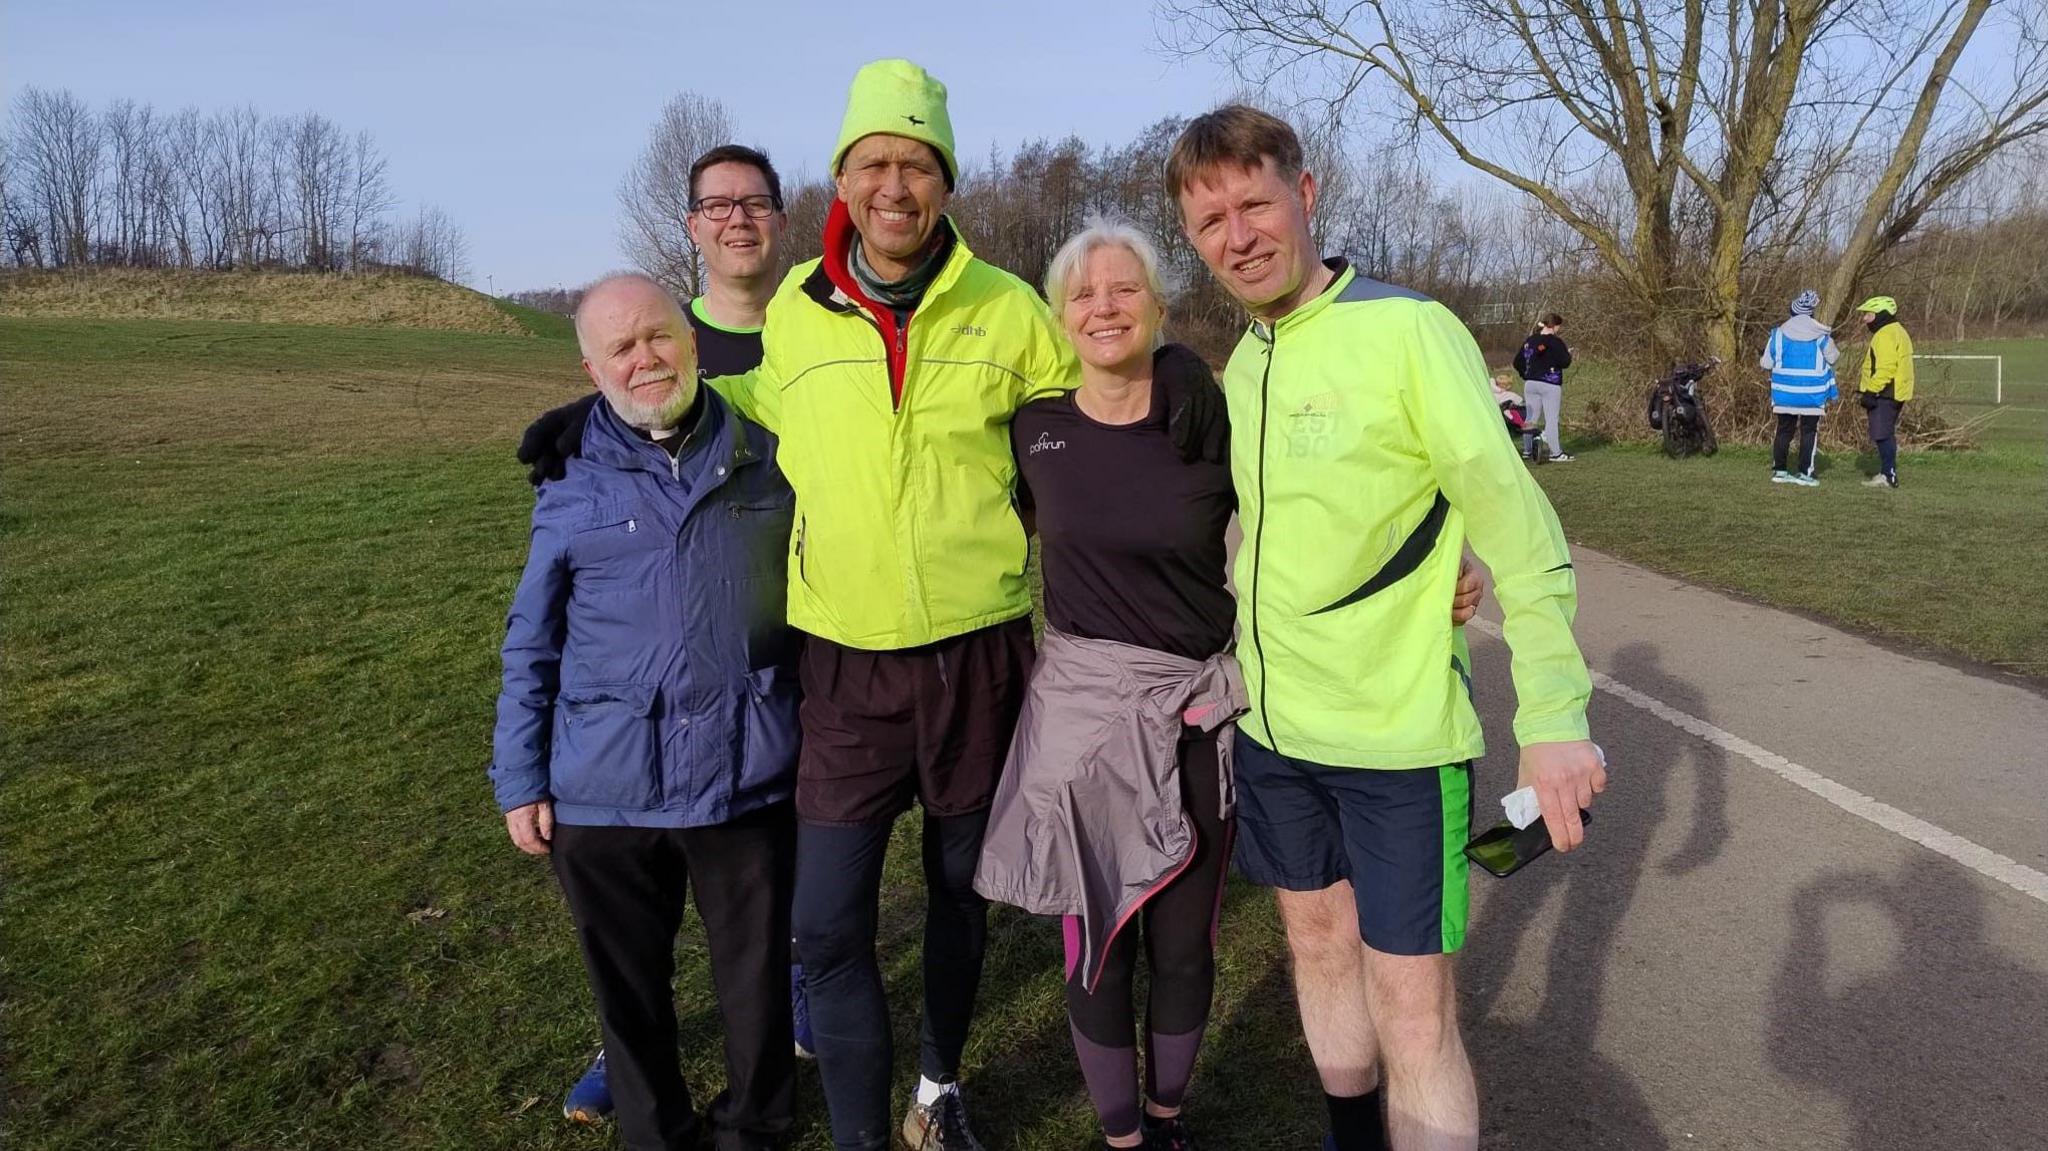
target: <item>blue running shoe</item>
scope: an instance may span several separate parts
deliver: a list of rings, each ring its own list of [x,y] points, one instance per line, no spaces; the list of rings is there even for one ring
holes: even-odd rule
[[[795,1053],[800,1059],[815,1059],[815,1051],[808,1007],[808,1000],[801,963],[792,962],[790,970],[790,987]]]
[[[607,1075],[605,1053],[601,1048],[595,1059],[566,1097],[563,1109],[564,1118],[583,1124],[600,1124],[611,1116],[614,1106]]]

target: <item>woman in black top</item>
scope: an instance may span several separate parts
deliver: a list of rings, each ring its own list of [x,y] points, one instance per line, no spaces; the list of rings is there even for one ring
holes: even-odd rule
[[[1020,474],[1019,502],[1040,537],[1046,623],[1066,635],[1138,645],[1200,661],[1229,647],[1236,608],[1227,587],[1225,532],[1236,503],[1228,464],[1183,461],[1169,438],[1163,404],[1165,373],[1210,374],[1202,360],[1184,346],[1159,347],[1165,297],[1153,248],[1141,233],[1123,224],[1094,221],[1055,256],[1047,273],[1047,298],[1081,360],[1082,384],[1076,391],[1026,404],[1014,417],[1012,437]],[[1111,942],[1092,994],[1071,955],[1066,993],[1077,1055],[1110,1147],[1192,1148],[1179,1112],[1209,1013],[1214,977],[1212,933],[1229,854],[1214,736],[1185,728],[1179,745],[1181,801],[1197,840],[1192,859]],[[1140,1106],[1132,981],[1140,945],[1140,921],[1150,974],[1145,1099]]]
[[[1226,528],[1237,507],[1227,464],[1183,461],[1170,440],[1162,399],[1176,374],[1210,376],[1209,367],[1187,347],[1159,344],[1167,297],[1152,244],[1129,225],[1096,220],[1059,250],[1047,271],[1046,296],[1082,363],[1079,389],[1028,404],[1013,419],[1012,438],[1019,469],[1019,503],[1040,537],[1047,627],[1071,636],[1132,645],[1204,662],[1231,645],[1236,606],[1227,585]],[[1085,983],[1070,929],[1067,1000],[1076,1053],[1110,1147],[1193,1148],[1179,1113],[1208,1018],[1214,981],[1213,943],[1230,843],[1214,734],[1184,727],[1178,749],[1180,804],[1194,831],[1195,850],[1183,869],[1144,901],[1141,912],[1111,938],[1093,988]],[[1150,972],[1144,1098],[1139,1095],[1133,977],[1141,945]],[[1461,581],[1453,618],[1469,617],[1478,600],[1478,580],[1468,574]]]

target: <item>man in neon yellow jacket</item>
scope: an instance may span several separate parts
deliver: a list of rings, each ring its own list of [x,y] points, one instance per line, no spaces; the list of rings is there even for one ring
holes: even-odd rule
[[[1275,889],[1288,934],[1303,1025],[1326,1094],[1337,1151],[1379,1146],[1381,1066],[1393,1145],[1403,1150],[1476,1146],[1477,1096],[1458,1030],[1449,956],[1464,941],[1472,760],[1484,753],[1463,638],[1444,615],[1466,538],[1491,569],[1513,658],[1521,784],[1534,787],[1555,846],[1566,851],[1582,841],[1579,812],[1606,783],[1599,752],[1586,736],[1590,678],[1570,630],[1577,600],[1571,562],[1555,516],[1502,430],[1482,357],[1464,327],[1439,303],[1359,276],[1341,260],[1319,261],[1309,227],[1317,190],[1294,131],[1272,115],[1235,105],[1196,118],[1174,147],[1166,177],[1195,250],[1254,319],[1226,369],[1234,473],[1245,540],[1236,558],[1241,662],[1252,702],[1236,744],[1240,871]]]
[[[1913,398],[1915,379],[1912,342],[1903,325],[1897,321],[1897,302],[1890,296],[1873,296],[1857,308],[1871,334],[1859,387],[1859,399],[1869,416],[1869,435],[1879,454],[1879,470],[1863,486],[1893,489],[1898,488],[1896,431],[1903,406]]]

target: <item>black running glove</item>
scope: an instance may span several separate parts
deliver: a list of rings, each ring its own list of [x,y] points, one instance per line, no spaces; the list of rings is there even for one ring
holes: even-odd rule
[[[546,481],[563,479],[568,459],[579,457],[583,433],[590,412],[599,398],[595,391],[581,399],[545,412],[526,429],[517,451],[518,462],[529,466],[529,482],[537,487]]]
[[[1154,383],[1164,390],[1168,429],[1172,442],[1184,462],[1228,463],[1228,414],[1224,394],[1207,364],[1190,347],[1169,343],[1154,354]]]

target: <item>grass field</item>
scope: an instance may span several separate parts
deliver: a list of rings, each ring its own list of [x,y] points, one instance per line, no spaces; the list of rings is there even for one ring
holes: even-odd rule
[[[1953,653],[2019,675],[2048,676],[2048,617],[2030,607],[2037,575],[2048,562],[2048,457],[2018,448],[1902,455],[1899,490],[1869,490],[1859,486],[1876,460],[1823,458],[1820,489],[1770,484],[1768,450],[1730,447],[1711,459],[1672,460],[1644,445],[1580,445],[1575,462],[1538,471],[1570,539],[1650,567],[1937,652]]]
[[[2048,453],[2048,338],[2031,340],[1929,341],[1915,346],[1921,354],[1973,355],[1996,354],[2003,358],[2004,402],[1995,406],[1991,401],[1991,365],[1976,361],[1963,362],[1921,361],[1916,366],[1916,388],[1952,406],[1964,419],[1982,419],[1979,441],[1988,445],[2030,448],[2039,453]]]
[[[1876,454],[1865,441],[1858,453],[1822,452],[1820,490],[1769,484],[1769,452],[1761,447],[1730,446],[1712,459],[1669,460],[1645,445],[1575,441],[1570,434],[1574,406],[1604,402],[1639,408],[1641,388],[1591,365],[1566,386],[1566,443],[1579,461],[1537,471],[1571,539],[1676,575],[2021,675],[2048,676],[2048,620],[2029,608],[2033,573],[2048,563],[2048,339],[1922,344],[1921,351],[2001,354],[2004,358],[2006,404],[1994,410],[1981,365],[1942,379],[1940,366],[1920,365],[1921,383],[1955,420],[1975,420],[1977,451],[1902,453],[1898,491],[1865,491],[1856,485],[1876,469]],[[1833,405],[1827,418],[1861,430],[1864,415],[1850,400]]]
[[[504,610],[523,555],[529,494],[509,449],[528,415],[584,390],[571,343],[525,336],[216,323],[0,319],[0,676],[0,817],[6,824],[7,899],[0,906],[0,1060],[6,1145],[19,1148],[604,1147],[608,1139],[561,1123],[558,1096],[592,1051],[594,1029],[568,923],[545,867],[508,847],[484,778]],[[1908,460],[1910,486],[1894,494],[1851,489],[1840,465],[1816,493],[1771,487],[1754,452],[1680,464],[1617,446],[1542,473],[1575,540],[1939,647],[2038,671],[2048,659],[2048,636],[2029,596],[2048,559],[2048,511],[2041,460],[2002,452]],[[1232,887],[1209,1058],[1232,1072],[1203,1074],[1193,1117],[1215,1147],[1314,1146],[1320,1118],[1266,899]],[[1061,1011],[1057,934],[1027,916],[999,915],[970,1059],[978,1125],[1014,1148],[1079,1148],[1092,1130]],[[919,902],[912,823],[905,821],[892,859],[882,934],[898,1021],[899,1085],[911,1082]],[[691,1081],[713,1091],[720,1076],[701,949],[684,947],[680,983]],[[828,1147],[814,1075],[805,1072],[801,1148]]]
[[[510,849],[484,779],[503,615],[523,554],[529,493],[509,449],[526,416],[583,389],[571,343],[515,337],[196,324],[0,320],[0,399],[7,415],[0,465],[0,661],[8,896],[0,910],[6,1145],[19,1148],[602,1147],[608,1140],[560,1121],[559,1098],[596,1040],[572,935],[546,867]],[[1058,980],[1058,934],[1025,916],[998,918],[973,1048],[978,1121],[1013,1147],[1080,1147],[1093,1120],[1072,1064]],[[1224,1147],[1277,1136],[1312,1146],[1320,1113],[1277,965],[1279,939],[1266,900],[1233,890],[1214,1047],[1270,1074],[1209,1077],[1198,1114]],[[895,850],[883,928],[905,1085],[913,1076],[919,888],[911,820]],[[701,949],[684,947],[680,982],[692,1082],[712,1091],[721,1077]],[[828,1147],[814,1075],[805,1073],[803,1148]]]

